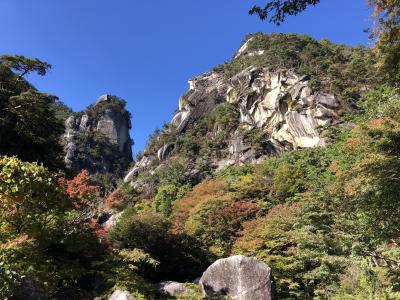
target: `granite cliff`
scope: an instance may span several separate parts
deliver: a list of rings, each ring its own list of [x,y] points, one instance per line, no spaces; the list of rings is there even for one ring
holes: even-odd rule
[[[95,104],[89,107],[83,112],[72,115],[65,122],[64,146],[65,154],[65,162],[68,167],[73,170],[87,169],[94,173],[106,173],[110,172],[118,174],[124,171],[132,160],[132,150],[131,152],[132,140],[129,133],[131,125],[129,112],[125,108],[125,101],[121,100],[114,96],[106,95],[99,97]]]
[[[150,177],[156,178],[157,173],[173,162],[179,162],[185,166],[186,176],[196,182],[206,177],[215,170],[232,165],[247,163],[257,163],[266,155],[279,155],[285,151],[301,148],[320,147],[330,142],[330,129],[340,126],[353,126],[344,121],[343,115],[351,111],[357,111],[357,100],[368,85],[368,74],[361,80],[351,80],[351,71],[358,55],[363,55],[364,50],[335,45],[326,41],[318,42],[308,37],[295,35],[267,35],[257,34],[248,38],[235,55],[232,61],[194,78],[189,81],[189,89],[180,99],[177,111],[170,123],[151,137],[146,148],[133,167],[125,177],[125,182],[131,182],[134,186],[141,187],[148,185]],[[157,179],[152,179],[152,185],[157,185]],[[306,59],[310,52],[313,59]],[[279,53],[284,48],[287,53]],[[361,71],[369,74],[367,69]]]

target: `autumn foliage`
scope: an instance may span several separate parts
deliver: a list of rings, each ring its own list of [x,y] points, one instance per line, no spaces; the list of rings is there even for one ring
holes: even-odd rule
[[[224,181],[213,181],[211,182],[206,182],[195,186],[191,192],[189,192],[187,196],[175,202],[173,210],[174,210],[172,232],[179,233],[184,231],[184,225],[189,216],[190,211],[202,202],[206,202],[208,199],[220,196],[224,194],[222,188],[224,184]]]
[[[72,180],[67,180],[64,178],[59,178],[59,184],[65,186],[67,195],[69,196],[75,208],[79,209],[83,208],[87,208],[91,206],[98,195],[99,191],[99,186],[91,185],[90,180],[90,173],[86,170],[81,170]]]
[[[221,180],[208,182],[197,185],[185,198],[176,201],[174,208],[174,214],[172,230],[173,233],[184,233],[203,241],[214,255],[223,256],[229,252],[233,241],[240,230],[243,222],[255,217],[255,215],[258,210],[258,206],[254,201],[238,200],[235,197],[237,194],[227,190],[227,183]]]
[[[127,205],[127,204],[123,196],[121,191],[117,189],[109,195],[108,196],[105,200],[104,203],[104,207],[107,211],[108,210],[118,209]]]

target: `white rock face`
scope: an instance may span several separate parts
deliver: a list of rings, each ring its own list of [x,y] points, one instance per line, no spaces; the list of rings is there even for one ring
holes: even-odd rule
[[[341,104],[335,95],[313,90],[309,83],[309,78],[295,73],[290,70],[280,70],[272,72],[267,67],[249,67],[227,80],[222,72],[216,71],[211,71],[190,80],[190,92],[179,99],[179,109],[169,125],[175,127],[177,134],[183,134],[188,127],[199,120],[204,116],[215,114],[215,109],[220,105],[227,102],[233,104],[239,113],[239,125],[230,137],[220,155],[217,155],[211,163],[214,168],[221,168],[231,165],[245,163],[256,163],[262,159],[250,146],[245,144],[240,132],[257,129],[265,133],[264,152],[270,154],[279,154],[287,150],[324,146],[327,142],[322,134],[327,127],[337,125],[343,122],[337,114]],[[147,168],[141,160],[129,173],[125,179],[127,182],[133,180],[139,172]],[[171,145],[164,145],[158,150],[156,158],[161,162],[168,158]],[[237,55],[249,55],[247,48],[248,44],[244,44]],[[210,137],[218,133],[218,127],[211,132]]]
[[[248,49],[249,43],[250,45],[251,40],[253,40],[253,38],[248,39],[241,47],[240,47],[235,56],[235,58],[237,58],[242,55],[245,54]]]
[[[112,295],[107,299],[109,300],[135,300],[135,296],[134,298],[129,292],[125,291],[115,290]]]
[[[316,147],[324,145],[325,141],[320,135],[319,128],[340,121],[335,111],[340,105],[336,97],[330,94],[314,92],[309,86],[307,77],[301,77],[290,71],[286,70],[275,72],[271,72],[263,68],[254,68],[250,67],[233,77],[226,96],[226,101],[238,106],[240,114],[240,122],[250,128],[255,127],[263,129],[271,138],[283,143],[289,143],[294,148]]]
[[[158,159],[161,161],[165,160],[170,154],[174,147],[174,145],[172,144],[166,144],[158,150],[157,155]]]
[[[144,169],[149,165],[151,161],[149,157],[147,156],[143,156],[128,173],[125,177],[124,180],[124,182],[129,182],[138,175],[139,172]]]
[[[109,230],[116,224],[121,217],[123,213],[124,212],[120,212],[118,213],[113,215],[103,224],[103,228],[108,231]]]

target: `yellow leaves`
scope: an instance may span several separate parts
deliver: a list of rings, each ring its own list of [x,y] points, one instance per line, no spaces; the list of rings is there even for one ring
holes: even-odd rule
[[[201,232],[204,224],[203,220],[208,218],[214,214],[218,208],[223,208],[226,204],[234,201],[232,195],[233,194],[226,194],[224,195],[220,195],[212,197],[204,197],[201,202],[199,202],[189,211],[189,215],[184,225],[185,231],[189,234],[195,235]]]
[[[293,204],[277,205],[272,208],[265,217],[244,223],[244,229],[241,233],[241,237],[235,242],[234,248],[236,253],[244,253],[252,255],[252,254],[257,253],[257,249],[261,247],[267,251],[274,251],[278,249],[283,249],[296,243],[290,240],[288,233],[292,230],[297,218],[301,213],[303,205],[299,203],[295,203]]]
[[[375,178],[370,175],[368,170],[372,167],[375,167],[385,162],[387,158],[383,154],[377,153],[369,153],[358,163],[345,175],[344,188],[345,195],[350,198],[358,195],[367,189],[369,185],[373,183]]]
[[[178,200],[174,202],[174,209],[172,232],[177,233],[182,232],[184,229],[185,223],[189,216],[192,210],[199,204],[207,201],[211,198],[217,197],[224,194],[222,187],[225,185],[225,181],[212,181],[202,183],[194,187],[192,191],[187,194],[183,199]]]
[[[154,267],[156,267],[159,263],[158,261],[154,259],[147,253],[142,250],[142,249],[135,248],[131,250],[130,249],[114,250],[114,252],[123,262],[128,263],[132,271],[133,270],[137,270],[139,269],[136,264],[142,263],[146,263]]]

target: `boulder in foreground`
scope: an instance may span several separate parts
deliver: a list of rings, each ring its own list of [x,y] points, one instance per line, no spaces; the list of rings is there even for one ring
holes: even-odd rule
[[[108,300],[135,300],[135,299],[130,293],[126,291],[117,290],[113,292],[113,293]]]
[[[228,295],[237,300],[270,300],[274,299],[273,294],[273,282],[270,268],[265,264],[256,259],[239,255],[217,260],[204,273],[199,282],[204,296],[209,296],[213,294]]]

